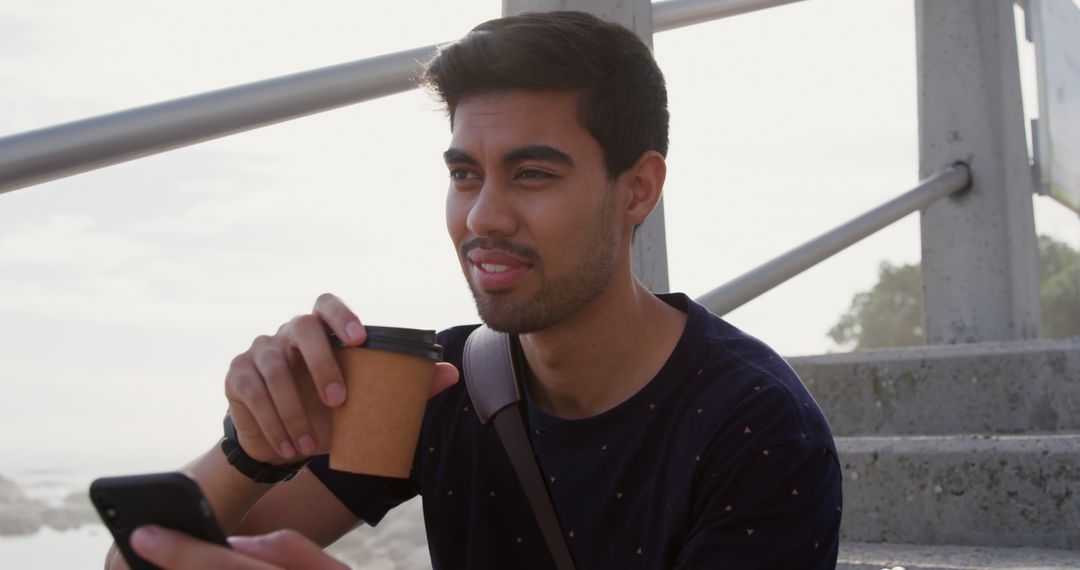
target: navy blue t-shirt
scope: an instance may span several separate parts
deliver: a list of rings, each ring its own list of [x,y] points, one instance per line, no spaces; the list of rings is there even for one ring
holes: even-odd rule
[[[841,475],[833,439],[822,412],[791,368],[772,350],[679,293],[659,297],[688,314],[685,330],[664,367],[639,393],[612,409],[591,418],[571,420],[554,417],[527,401],[529,430],[564,532],[578,568],[834,569],[841,512]],[[316,458],[308,466],[354,514],[375,525],[389,509],[420,493],[433,568],[553,568],[553,563],[508,458],[492,426],[479,424],[462,381],[429,401],[411,480],[389,479],[330,471],[325,457]],[[447,359],[461,370],[464,341],[475,326],[451,328],[438,335]]]

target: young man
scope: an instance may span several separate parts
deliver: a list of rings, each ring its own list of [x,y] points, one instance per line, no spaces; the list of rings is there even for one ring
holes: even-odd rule
[[[509,17],[482,24],[459,42],[442,50],[426,71],[426,81],[447,104],[453,137],[444,157],[451,176],[446,208],[447,225],[482,320],[494,329],[517,334],[527,366],[527,416],[532,439],[568,544],[579,568],[834,568],[841,508],[840,471],[828,424],[798,378],[777,354],[680,294],[653,295],[633,276],[629,252],[633,233],[659,202],[666,172],[668,112],[663,78],[647,47],[626,29],[583,14],[563,12]],[[389,509],[420,493],[434,568],[551,568],[553,562],[494,429],[479,424],[459,375],[464,341],[474,327],[455,327],[439,334],[448,361],[437,368],[411,480],[396,480],[331,471],[326,458],[329,410],[347,397],[326,337],[327,328],[355,346],[366,338],[359,318],[336,297],[323,295],[310,315],[299,316],[234,360],[225,384],[240,450],[268,472],[312,458],[288,483],[255,482],[228,462],[217,446],[190,465],[224,527],[237,534],[263,534],[286,528],[298,530],[238,542],[233,553],[155,529],[137,533],[134,546],[164,567],[197,567],[229,561],[237,567],[339,567],[309,543],[327,545],[363,521],[375,525]]]

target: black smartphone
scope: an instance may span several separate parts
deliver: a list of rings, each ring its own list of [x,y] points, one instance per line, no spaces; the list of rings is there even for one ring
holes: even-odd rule
[[[99,478],[92,482],[89,494],[94,507],[114,538],[116,545],[132,570],[149,570],[159,568],[135,554],[129,543],[130,534],[141,525],[152,524],[176,530],[206,541],[228,546],[226,539],[199,487],[194,481],[182,473],[170,472],[150,474]]]

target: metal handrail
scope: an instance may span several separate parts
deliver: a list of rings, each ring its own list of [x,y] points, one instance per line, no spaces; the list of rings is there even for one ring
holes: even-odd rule
[[[408,90],[416,86],[414,80],[421,64],[433,56],[437,47],[433,45],[219,90],[0,138],[0,193],[292,119]],[[654,30],[661,31],[775,6],[799,0],[668,0],[653,4]]]
[[[7,137],[0,139],[0,193],[256,128],[412,89],[418,68],[433,56],[437,46],[427,46],[401,52],[279,77],[108,114]]]
[[[965,189],[971,184],[970,168],[964,163],[956,163],[922,182],[915,188],[869,211],[838,227],[819,236],[700,296],[697,300],[715,314],[723,315],[737,308],[853,244],[904,217],[944,197]]]
[[[717,19],[734,16],[796,2],[802,0],[671,0],[652,3],[653,32],[665,31]]]
[[[433,45],[232,87],[0,138],[0,193],[252,129],[412,89],[419,69],[438,49]],[[971,178],[968,165],[958,163],[921,182],[916,188],[702,295],[696,300],[720,316],[746,303],[888,225],[944,197],[968,188]],[[796,0],[666,0],[652,4],[653,30],[659,32],[800,1]]]

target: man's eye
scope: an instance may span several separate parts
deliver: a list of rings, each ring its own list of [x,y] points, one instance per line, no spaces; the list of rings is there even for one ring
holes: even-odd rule
[[[471,172],[464,169],[456,168],[450,170],[449,174],[452,180],[458,181],[462,181],[479,178],[478,176]]]
[[[552,174],[544,171],[532,169],[527,169],[519,172],[516,176],[520,179],[531,180],[541,180],[555,177]]]

